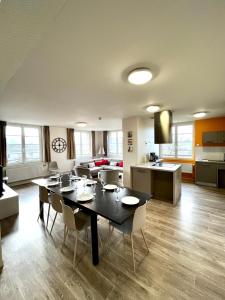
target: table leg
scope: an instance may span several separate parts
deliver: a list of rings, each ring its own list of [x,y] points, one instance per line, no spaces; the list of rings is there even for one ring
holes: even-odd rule
[[[98,236],[97,219],[97,214],[91,214],[91,228],[92,246],[92,259],[93,265],[97,265],[99,262],[99,257],[98,240]]]
[[[40,218],[44,223],[44,206],[43,202],[39,200],[39,206],[40,214]]]

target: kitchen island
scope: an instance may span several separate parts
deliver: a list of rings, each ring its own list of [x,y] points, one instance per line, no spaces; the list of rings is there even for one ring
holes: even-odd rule
[[[148,193],[152,195],[152,198],[158,199],[169,202],[175,205],[180,198],[181,194],[181,165],[177,164],[163,163],[149,163],[131,166],[131,185],[132,189],[139,191]]]

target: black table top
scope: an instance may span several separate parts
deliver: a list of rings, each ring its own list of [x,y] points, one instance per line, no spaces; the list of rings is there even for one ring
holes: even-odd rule
[[[94,199],[88,202],[80,202],[76,200],[76,196],[84,190],[82,183],[72,183],[77,186],[77,189],[72,192],[66,193],[61,193],[60,188],[64,185],[60,186],[50,187],[47,186],[50,180],[46,179],[38,179],[32,181],[36,184],[45,186],[51,191],[62,196],[65,202],[65,204],[81,208],[88,213],[94,213],[99,215],[118,224],[122,224],[126,220],[133,215],[137,207],[142,205],[146,203],[146,201],[150,199],[150,195],[146,193],[142,193],[128,188],[120,189],[120,192],[118,194],[118,198],[120,199],[125,196],[133,196],[139,198],[140,202],[134,206],[129,206],[124,204],[120,201],[116,201],[117,196],[116,192],[110,191],[102,191],[102,187],[100,183],[97,184],[95,192],[96,194]],[[92,191],[92,187],[86,186],[84,191]]]

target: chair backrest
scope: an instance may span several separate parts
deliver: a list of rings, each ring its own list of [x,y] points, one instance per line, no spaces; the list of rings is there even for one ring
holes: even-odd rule
[[[48,168],[50,169],[48,170],[58,170],[58,165],[56,161],[53,161],[49,162]]]
[[[100,175],[99,179],[104,181],[105,184],[110,184],[114,183],[115,184],[119,182],[119,172],[116,170],[102,170],[100,171]]]
[[[76,174],[77,176],[82,177],[84,175],[86,175],[88,179],[91,179],[92,178],[91,173],[91,171],[87,168],[79,166],[77,167],[76,168]]]
[[[63,198],[60,196],[54,193],[52,193],[51,196],[51,203],[54,210],[59,213],[62,213],[62,209],[61,200],[63,203]]]
[[[136,209],[134,214],[133,221],[132,232],[134,232],[140,229],[145,226],[146,220],[146,204],[145,204],[141,206]]]
[[[47,188],[43,186],[39,186],[39,198],[41,202],[45,203],[49,203],[49,199],[48,192]]]
[[[62,206],[63,219],[64,223],[67,227],[69,229],[76,230],[76,226],[75,219],[73,211],[71,207],[64,204],[63,201],[60,201]]]

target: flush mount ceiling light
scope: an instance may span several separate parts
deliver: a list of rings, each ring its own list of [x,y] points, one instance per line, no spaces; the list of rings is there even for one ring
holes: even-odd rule
[[[139,68],[131,71],[128,76],[128,80],[131,84],[140,85],[144,84],[148,82],[152,79],[152,75],[151,71],[147,68]]]
[[[151,113],[152,113],[156,112],[160,110],[160,107],[157,105],[151,105],[147,107],[146,106],[146,110]]]
[[[206,116],[207,113],[205,112],[197,112],[193,114],[193,117],[197,118],[201,118],[205,116]]]
[[[87,126],[87,123],[85,122],[78,122],[75,124],[79,127],[83,127]]]

